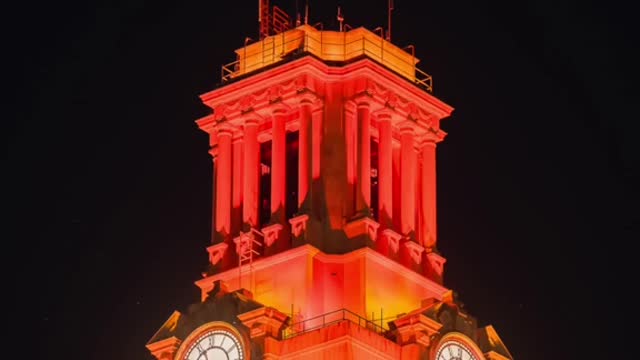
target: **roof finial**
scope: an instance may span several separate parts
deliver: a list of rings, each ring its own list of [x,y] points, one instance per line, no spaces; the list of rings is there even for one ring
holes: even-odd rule
[[[307,0],[305,5],[305,9],[304,24],[306,25],[308,24],[309,8],[309,4],[308,0]]]
[[[388,28],[386,36],[386,40],[390,42],[391,40],[391,26],[392,20],[391,15],[393,8],[394,10],[394,5],[393,0],[388,0]]]

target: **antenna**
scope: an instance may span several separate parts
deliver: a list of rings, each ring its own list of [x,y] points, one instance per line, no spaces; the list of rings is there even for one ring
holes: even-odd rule
[[[339,5],[338,8],[337,19],[339,22],[339,31],[341,32],[343,31],[343,27],[344,17],[341,11],[341,9]]]
[[[269,0],[259,0],[259,12],[258,16],[259,26],[259,38],[262,39],[265,37],[269,36],[269,23],[270,25],[269,12],[270,9],[269,4]]]
[[[391,16],[393,8],[394,10],[394,5],[393,0],[388,0],[388,28],[387,33],[386,40],[390,42],[391,40],[391,32],[392,18]]]
[[[308,0],[307,0],[305,4],[305,9],[304,24],[307,25],[308,23],[309,7],[309,5]]]

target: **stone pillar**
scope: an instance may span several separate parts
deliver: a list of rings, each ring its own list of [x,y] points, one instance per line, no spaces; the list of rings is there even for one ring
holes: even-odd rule
[[[257,118],[251,117],[247,117],[244,122],[244,162],[243,217],[244,225],[250,227],[257,227],[259,220],[259,184],[260,168],[259,164],[260,160],[260,149],[257,135],[259,122]]]
[[[428,139],[423,142],[421,151],[422,171],[421,176],[422,202],[422,222],[423,226],[422,237],[422,244],[426,249],[431,250],[435,248],[437,239],[436,232],[436,144],[435,139]]]
[[[209,151],[212,161],[212,188],[211,219],[211,244],[215,243],[216,237],[216,211],[217,203],[216,196],[217,188],[216,184],[217,170],[216,171],[217,163],[218,150],[217,145],[211,147]]]
[[[304,99],[301,103],[299,126],[299,135],[298,182],[298,204],[299,212],[306,212],[310,209],[303,207],[308,205],[308,199],[311,181],[311,147],[312,143],[311,134],[311,126],[312,108],[313,104],[309,99]]]
[[[217,142],[218,154],[216,170],[217,170],[216,185],[216,232],[220,234],[226,239],[230,232],[231,199],[232,153],[231,149],[232,133],[230,129],[219,129],[217,132]]]
[[[415,205],[416,199],[416,153],[414,149],[414,130],[412,126],[408,125],[400,128],[401,140],[400,158],[401,173],[400,177],[401,205],[401,212],[400,216],[401,224],[401,233],[406,236],[415,231],[415,225],[416,209]]]
[[[270,208],[271,214],[271,223],[284,223],[285,219],[286,189],[286,137],[285,124],[287,112],[285,108],[276,108],[273,113],[272,134],[271,176],[271,204]]]
[[[350,217],[354,215],[356,199],[358,195],[356,191],[357,173],[356,165],[357,167],[357,131],[356,106],[354,102],[350,101],[344,105],[344,130],[345,140],[346,162],[347,192],[343,204],[344,204],[343,211],[345,216]]]
[[[231,219],[231,232],[234,236],[238,234],[238,232],[242,230],[243,218],[242,211],[243,213],[243,205],[244,179],[243,175],[244,169],[244,159],[243,155],[244,145],[244,139],[240,136],[233,140],[232,149],[232,196]]]
[[[383,230],[392,227],[393,209],[393,191],[392,146],[391,119],[391,115],[387,113],[377,115],[379,136],[378,153],[378,198],[379,222]]]
[[[357,164],[356,201],[356,211],[361,214],[370,215],[371,197],[371,162],[370,139],[370,110],[368,102],[359,102],[357,106],[358,129],[357,144]]]

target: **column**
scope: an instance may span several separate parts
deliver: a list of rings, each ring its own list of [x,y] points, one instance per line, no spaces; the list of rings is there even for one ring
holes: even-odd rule
[[[212,217],[211,228],[211,244],[215,243],[216,237],[216,209],[217,205],[216,196],[216,192],[217,188],[216,185],[217,169],[216,171],[217,163],[217,158],[218,150],[217,146],[212,146],[209,151],[212,159],[212,197],[211,199],[212,203],[211,207],[212,214],[211,212]]]
[[[357,107],[351,100],[344,105],[344,125],[346,156],[347,193],[344,200],[344,212],[345,216],[350,217],[354,215],[356,200],[358,195],[356,191],[357,173],[357,121],[356,117]]]
[[[231,199],[232,154],[231,149],[232,133],[230,129],[221,129],[217,131],[218,155],[216,169],[217,173],[216,184],[216,231],[226,238],[230,231]]]
[[[259,160],[260,150],[257,136],[258,132],[258,126],[259,122],[257,118],[247,117],[244,122],[244,185],[243,218],[244,224],[254,228],[258,225],[259,217],[259,173],[260,175]]]
[[[357,166],[358,170],[356,186],[357,201],[356,206],[356,212],[367,215],[370,213],[371,199],[371,168],[370,164],[371,160],[370,147],[370,109],[368,103],[363,102],[358,104],[357,110],[358,126],[357,153]]]
[[[400,179],[401,201],[401,212],[400,216],[401,224],[401,231],[404,236],[408,235],[415,230],[415,215],[416,185],[416,153],[414,149],[414,130],[410,125],[400,129],[401,137],[400,161],[401,171]]]
[[[286,110],[284,108],[274,110],[272,128],[272,152],[271,175],[271,223],[282,223],[285,219],[286,180],[286,132],[285,128],[286,114]]]
[[[242,207],[244,187],[244,179],[243,174],[244,160],[243,156],[244,142],[242,137],[233,138],[232,149],[232,197],[231,220],[231,233],[235,236],[242,230],[243,218],[242,214],[243,210]]]
[[[304,99],[301,104],[299,124],[299,138],[298,179],[298,207],[300,212],[307,211],[310,209],[303,209],[303,204],[308,197],[310,188],[311,176],[311,129],[312,103],[311,101]]]
[[[436,234],[436,144],[435,139],[427,139],[422,146],[422,172],[421,176],[422,200],[422,221],[423,225],[422,244],[425,248],[430,249],[435,248],[437,239]]]
[[[379,139],[378,150],[378,193],[379,221],[383,229],[392,228],[391,220],[393,217],[393,196],[392,151],[391,115],[383,113],[377,116],[378,122]]]
[[[318,107],[313,110],[311,115],[312,119],[312,181],[316,180],[320,178],[320,171],[321,147],[323,132],[323,122],[324,112],[322,107]]]

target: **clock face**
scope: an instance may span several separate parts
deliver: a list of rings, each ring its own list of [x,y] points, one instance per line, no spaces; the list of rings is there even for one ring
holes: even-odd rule
[[[436,355],[436,360],[478,360],[473,356],[471,351],[462,343],[457,341],[449,340],[441,344]]]
[[[228,331],[220,329],[208,331],[197,338],[197,339],[187,352],[184,360],[243,360],[244,356],[241,344],[237,337]]]

